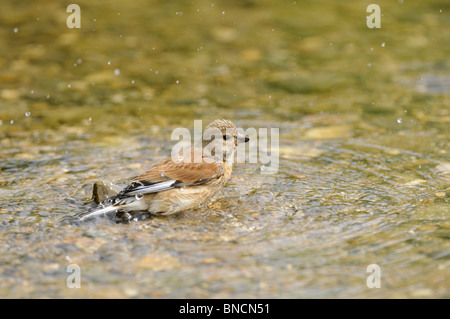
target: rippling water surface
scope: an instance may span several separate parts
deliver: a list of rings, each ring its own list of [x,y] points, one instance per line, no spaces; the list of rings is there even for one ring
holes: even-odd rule
[[[182,3],[133,0],[126,3],[111,0],[99,2],[80,1],[82,28],[68,30],[66,7],[54,1],[24,2],[2,1],[0,13],[0,243],[0,296],[5,297],[286,298],[393,298],[450,297],[450,221],[449,217],[450,157],[449,4],[445,1],[379,2],[383,12],[381,29],[367,29],[365,5],[358,1],[347,1],[343,4],[330,1],[197,1]],[[88,207],[94,182],[103,181],[125,186],[129,180],[169,155],[175,142],[170,140],[172,130],[179,126],[193,129],[194,119],[202,119],[205,125],[215,118],[228,118],[243,128],[280,128],[279,167],[275,174],[265,174],[261,163],[237,164],[227,187],[206,206],[174,216],[151,218],[123,225],[106,218],[80,223],[72,216]],[[366,285],[368,264],[381,266],[381,288],[371,289]],[[67,288],[68,266],[75,264],[81,268],[81,288]]]

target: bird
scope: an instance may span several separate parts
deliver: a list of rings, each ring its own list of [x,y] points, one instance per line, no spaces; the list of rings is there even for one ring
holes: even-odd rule
[[[232,164],[238,143],[247,143],[250,139],[239,132],[234,124],[230,120],[218,119],[211,122],[206,128],[203,134],[201,147],[195,146],[175,154],[156,164],[143,174],[132,179],[130,184],[115,195],[101,201],[97,207],[76,215],[80,221],[103,215],[114,213],[125,221],[129,221],[142,212],[154,215],[170,215],[196,208],[205,203],[220,191],[229,179],[232,172]]]

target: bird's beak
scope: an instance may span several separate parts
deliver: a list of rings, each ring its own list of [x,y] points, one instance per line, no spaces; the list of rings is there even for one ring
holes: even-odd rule
[[[243,142],[245,143],[249,141],[249,138],[240,133],[237,134],[237,139],[238,143]]]

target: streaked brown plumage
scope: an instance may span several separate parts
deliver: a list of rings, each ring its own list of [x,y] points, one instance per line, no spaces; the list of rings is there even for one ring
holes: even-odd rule
[[[238,142],[247,142],[248,138],[240,134],[232,122],[227,120],[215,120],[206,127],[205,132],[216,132],[215,138],[211,140],[203,138],[202,148],[194,148],[170,157],[155,165],[147,172],[133,179],[131,183],[115,196],[103,200],[96,209],[79,214],[78,217],[83,220],[97,215],[101,215],[113,212],[121,212],[131,218],[134,213],[143,211],[155,214],[168,215],[195,208],[212,197],[221,189],[230,178],[232,171],[232,161]],[[213,146],[212,151],[208,153],[208,146]],[[194,155],[200,154],[198,160]]]

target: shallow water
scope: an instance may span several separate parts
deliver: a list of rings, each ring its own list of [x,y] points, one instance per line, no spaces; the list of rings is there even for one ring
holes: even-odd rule
[[[450,180],[449,138],[450,134],[449,5],[446,1],[379,2],[383,12],[381,29],[368,29],[365,23],[366,9],[358,0],[339,4],[329,1],[231,1],[223,2],[201,1],[182,4],[133,0],[129,1],[77,2],[81,8],[81,29],[66,28],[66,6],[52,1],[27,2],[2,1],[0,16],[0,175],[0,297],[14,297],[279,298],[339,298],[450,297],[450,229],[449,206]],[[228,118],[242,128],[280,128],[279,170],[274,174],[262,174],[261,163],[236,165],[227,187],[205,207],[174,216],[152,218],[124,225],[107,219],[78,223],[72,216],[88,207],[94,182],[101,180],[125,186],[129,180],[169,155],[174,142],[169,139],[175,127],[193,128],[195,118],[205,123],[216,118]],[[369,289],[366,284],[368,264],[379,264],[381,271],[381,288]],[[81,271],[81,288],[67,288],[68,265],[77,264]]]

